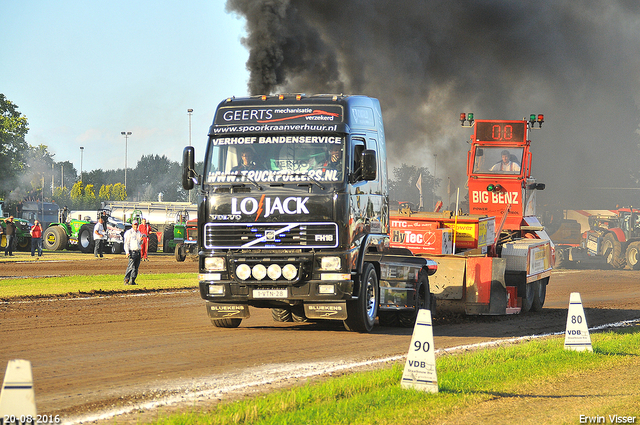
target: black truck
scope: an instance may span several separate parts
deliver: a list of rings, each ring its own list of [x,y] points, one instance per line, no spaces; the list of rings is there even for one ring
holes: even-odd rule
[[[220,327],[236,327],[250,315],[249,307],[270,308],[275,321],[341,320],[349,331],[370,332],[380,311],[398,315],[398,323],[411,326],[419,309],[436,309],[427,278],[437,270],[436,263],[402,248],[391,248],[389,241],[389,204],[385,137],[379,100],[364,96],[291,94],[226,99],[219,104],[209,131],[202,176],[194,172],[195,150],[190,145],[184,149],[182,183],[185,190],[199,189],[198,229],[199,287],[213,325]]]

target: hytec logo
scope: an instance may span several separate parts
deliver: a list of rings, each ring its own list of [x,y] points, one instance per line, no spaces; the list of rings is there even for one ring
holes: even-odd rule
[[[292,215],[309,214],[306,204],[310,197],[288,197],[283,200],[279,197],[273,198],[262,195],[260,200],[250,197],[240,199],[236,198],[232,198],[231,205],[231,215],[239,214],[250,215],[256,214],[256,220],[263,215],[265,218],[275,213],[283,215]]]
[[[511,192],[499,192],[477,191],[472,191],[472,203],[477,204],[519,204],[519,193],[515,191]]]
[[[428,231],[422,233],[418,232],[414,232],[407,230],[403,232],[395,230],[392,233],[392,242],[395,243],[405,244],[403,243],[412,244],[417,244],[429,246],[434,244],[436,241],[436,233]]]

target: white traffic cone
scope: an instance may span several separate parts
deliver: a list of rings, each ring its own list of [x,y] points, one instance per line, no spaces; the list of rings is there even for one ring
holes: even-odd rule
[[[402,388],[414,388],[420,390],[434,393],[438,393],[438,388],[435,357],[435,353],[431,314],[430,310],[424,309],[419,310],[414,329],[401,382]]]
[[[564,348],[569,350],[580,351],[593,351],[586,319],[581,300],[580,294],[576,292],[570,294],[570,301],[566,326]]]

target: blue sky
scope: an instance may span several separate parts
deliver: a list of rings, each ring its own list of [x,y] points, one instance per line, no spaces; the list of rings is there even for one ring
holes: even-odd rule
[[[28,120],[30,129],[26,139],[30,145],[47,145],[56,162],[71,161],[79,173],[81,160],[80,146],[84,147],[82,166],[84,171],[124,168],[126,142],[120,131],[131,131],[126,148],[129,168],[133,168],[142,155],[151,154],[166,155],[170,160],[181,161],[182,148],[189,143],[189,120],[187,109],[192,108],[192,140],[198,160],[202,159],[207,134],[216,106],[224,97],[247,94],[248,71],[244,68],[249,53],[240,41],[244,33],[244,19],[225,11],[224,0],[160,1],[88,1],[2,0],[0,46],[0,92],[17,105]]]

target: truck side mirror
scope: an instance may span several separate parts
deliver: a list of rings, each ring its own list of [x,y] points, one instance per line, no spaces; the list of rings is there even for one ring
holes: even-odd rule
[[[194,188],[194,181],[196,176],[195,169],[195,149],[191,146],[186,146],[183,151],[182,172],[182,185],[185,190],[190,190]]]
[[[362,179],[366,181],[376,180],[377,168],[376,151],[368,149],[362,152]]]

